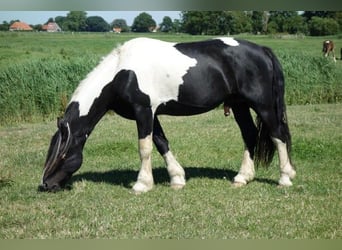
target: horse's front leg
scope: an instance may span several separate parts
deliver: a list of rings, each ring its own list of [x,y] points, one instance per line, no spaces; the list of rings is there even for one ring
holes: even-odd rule
[[[152,162],[151,157],[153,146],[152,134],[153,124],[153,116],[152,112],[150,108],[141,108],[141,107],[137,109],[136,116],[136,120],[138,132],[139,144],[139,152],[141,163],[141,167],[138,176],[137,181],[133,187],[133,191],[137,194],[141,193],[146,192],[152,189],[154,184],[152,172]]]

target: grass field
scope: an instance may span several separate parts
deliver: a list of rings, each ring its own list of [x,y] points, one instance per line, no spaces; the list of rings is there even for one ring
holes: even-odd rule
[[[137,36],[137,34],[124,34],[118,35],[110,33],[61,33],[57,34],[41,33],[21,33],[1,32],[0,39],[0,126],[21,122],[28,122],[50,120],[64,111],[66,103],[76,86],[99,61],[105,55],[118,45],[129,39]],[[342,59],[334,64],[331,58],[327,59],[322,56],[321,49],[323,38],[288,38],[284,39],[262,36],[241,35],[237,38],[244,38],[272,48],[275,52],[283,66],[286,79],[286,100],[288,104],[303,104],[336,103],[342,102],[342,90],[341,86],[342,72]],[[168,35],[156,33],[158,34],[140,34],[140,36],[147,36],[168,41],[191,41],[207,39],[211,37],[183,35]],[[341,37],[333,37],[338,50],[342,41]]]
[[[174,153],[186,171],[187,185],[183,190],[174,191],[169,186],[167,172],[162,159],[154,149],[153,159],[155,186],[151,192],[137,196],[130,191],[139,171],[138,143],[135,123],[111,114],[106,115],[91,135],[84,149],[84,162],[81,168],[73,177],[66,190],[56,193],[41,193],[37,191],[50,139],[56,128],[55,117],[62,112],[70,95],[77,84],[98,61],[118,44],[136,36],[132,34],[117,35],[111,34],[85,34],[10,33],[0,33],[0,235],[0,239],[37,238],[55,238],[178,239],[338,239],[342,239],[342,103],[342,61],[338,60],[336,64],[322,57],[321,46],[324,38],[282,39],[263,36],[238,36],[272,48],[280,59],[285,72],[289,122],[293,140],[292,157],[297,169],[297,175],[292,188],[277,188],[279,171],[276,157],[268,169],[258,168],[255,181],[242,188],[235,188],[230,184],[241,164],[243,146],[241,137],[233,116],[225,118],[221,109],[193,117],[161,117],[161,121]],[[208,38],[199,36],[154,34],[149,36],[169,41],[190,41]],[[341,37],[333,37],[339,49],[342,41]]]
[[[0,160],[0,238],[96,238],[135,239],[156,238],[189,239],[263,238],[330,239],[342,238],[342,201],[341,197],[342,157],[342,105],[338,104],[321,105],[292,106],[288,108],[290,127],[293,137],[293,161],[297,168],[297,175],[292,188],[277,188],[279,173],[276,157],[269,169],[259,168],[255,181],[242,188],[234,188],[230,182],[239,169],[243,147],[239,132],[233,117],[225,118],[221,109],[203,115],[191,117],[160,117],[176,157],[185,168],[187,179],[187,185],[183,190],[175,191],[168,186],[168,176],[161,157],[154,151],[153,158],[155,186],[151,192],[137,196],[131,193],[131,188],[136,178],[139,168],[139,160],[137,149],[136,129],[134,122],[123,119],[115,115],[108,115],[100,122],[87,143],[84,152],[84,165],[74,176],[67,190],[56,193],[39,193],[37,189],[42,173],[42,167],[50,138],[55,129],[55,122],[19,125],[0,128]]]

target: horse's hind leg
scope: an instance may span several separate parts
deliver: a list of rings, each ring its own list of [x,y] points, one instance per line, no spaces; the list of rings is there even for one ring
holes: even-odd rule
[[[282,119],[277,119],[276,114],[272,111],[268,111],[260,112],[263,125],[264,129],[268,130],[268,133],[278,152],[279,159],[280,173],[279,185],[284,186],[291,186],[292,184],[291,179],[295,178],[296,173],[292,165],[290,158],[289,152],[291,145],[291,138],[288,126],[287,124],[285,112],[282,115]]]
[[[162,155],[165,161],[170,178],[170,184],[173,189],[180,189],[184,187],[186,182],[185,179],[185,174],[184,170],[178,162],[170,150],[168,145],[168,141],[163,131],[159,121],[157,117],[156,116],[154,120],[153,137],[153,141],[155,144],[160,155]]]
[[[254,153],[255,145],[256,147],[257,130],[252,117],[248,106],[244,104],[240,104],[237,106],[233,106],[232,108],[236,122],[239,125],[244,142],[245,146],[245,149],[241,166],[238,174],[234,178],[234,185],[239,186],[244,185],[253,180],[255,175],[254,160],[253,162]]]

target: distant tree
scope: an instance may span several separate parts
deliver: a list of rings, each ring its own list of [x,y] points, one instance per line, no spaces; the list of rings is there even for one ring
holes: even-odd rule
[[[223,35],[228,33],[229,29],[231,16],[229,16],[228,12],[222,11],[183,11],[181,15],[182,15],[182,28],[183,32],[192,34],[193,35],[201,34],[212,35]]]
[[[44,25],[40,24],[35,24],[37,25],[33,25],[32,28],[37,31],[41,31],[42,30],[42,26]]]
[[[288,32],[288,30],[286,30],[286,24],[290,19],[295,17],[299,15],[298,14],[296,11],[269,11],[270,15],[269,22],[272,22],[272,27],[274,27],[276,28],[276,32]]]
[[[176,33],[177,33],[181,32],[182,28],[182,25],[180,20],[178,19],[174,19],[173,24],[173,29],[172,31]]]
[[[86,25],[87,13],[84,11],[71,11],[66,15],[65,25],[68,31],[85,31],[86,29]]]
[[[301,15],[308,21],[309,21],[313,18],[311,17],[321,17],[319,18],[331,17],[331,13],[328,11],[303,11],[305,12]]]
[[[246,12],[242,11],[232,11],[228,13],[230,17],[229,31],[231,34],[248,33],[253,31],[252,22],[251,18],[250,17]]]
[[[121,32],[128,32],[129,30],[129,28],[127,24],[125,19],[114,19],[111,25],[111,28],[121,28]]]
[[[156,27],[156,23],[153,19],[151,15],[145,12],[141,12],[134,20],[131,29],[134,32],[147,32],[151,31],[151,29]]]
[[[50,17],[46,23],[44,23],[45,25],[51,22],[55,22],[54,18]]]
[[[249,13],[251,19],[252,31],[254,34],[258,34],[263,32],[263,11],[251,11],[253,12]]]
[[[342,32],[342,11],[339,11],[335,13],[334,20],[336,20],[339,25],[339,32]]]
[[[202,34],[204,30],[204,26],[206,26],[206,24],[204,22],[204,12],[200,11],[182,11],[182,15],[181,13],[182,19],[182,30],[186,33],[188,33],[194,35]]]
[[[9,23],[5,21],[4,20],[2,24],[0,24],[0,31],[8,31],[10,26],[10,23]]]
[[[284,24],[283,25],[283,29],[284,31],[289,33],[290,34],[295,34],[300,33],[307,34],[308,30],[307,25],[304,18],[302,16],[298,15],[294,15],[294,16],[288,18]]]
[[[339,25],[337,21],[331,18],[323,18],[315,16],[311,18],[311,19],[309,22],[309,31],[310,35],[314,36],[318,36],[333,35],[338,33],[339,29]]]
[[[12,20],[10,21],[10,25],[11,25],[16,22],[20,22],[20,20],[18,19],[14,20]]]
[[[66,31],[68,30],[67,23],[67,18],[64,16],[59,16],[55,17],[55,22],[60,26],[62,30]]]
[[[160,25],[160,30],[163,32],[169,32],[173,30],[173,24],[172,20],[169,16],[165,16],[163,19],[162,23]]]
[[[98,16],[91,16],[86,19],[86,30],[92,32],[105,32],[109,31],[110,27],[109,25],[102,17]]]

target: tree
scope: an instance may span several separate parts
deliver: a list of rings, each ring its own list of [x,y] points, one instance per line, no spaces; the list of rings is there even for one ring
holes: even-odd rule
[[[276,28],[276,32],[288,32],[288,30],[286,30],[286,24],[290,19],[295,17],[299,15],[298,14],[296,11],[270,11],[270,16],[269,21],[272,22],[272,28],[273,26]]]
[[[121,28],[121,32],[128,32],[129,30],[129,28],[126,22],[126,20],[122,19],[114,19],[112,23],[111,28]]]
[[[11,25],[7,22],[5,21],[4,20],[2,24],[0,24],[0,31],[8,31],[10,26]]]
[[[173,24],[172,20],[169,16],[165,16],[163,19],[162,23],[160,25],[160,30],[163,32],[169,32],[173,30]]]
[[[195,35],[202,34],[204,29],[205,24],[204,23],[203,12],[199,11],[182,11],[182,30],[186,33],[190,33],[188,34]]]
[[[62,28],[60,29],[67,31],[68,29],[67,24],[66,20],[67,22],[67,18],[64,16],[58,16],[56,17],[55,18],[55,22]]]
[[[70,11],[67,15],[65,22],[66,22],[65,25],[68,31],[85,31],[86,29],[86,25],[87,13],[84,11]]]
[[[251,18],[252,30],[254,34],[258,34],[263,32],[263,15],[264,15],[263,11],[252,11],[251,16]]]
[[[177,33],[181,32],[182,29],[182,25],[180,20],[178,19],[174,19],[173,24],[173,32]]]
[[[102,17],[98,16],[91,16],[86,19],[86,30],[92,32],[104,32],[109,31],[110,28],[109,25]]]
[[[338,22],[331,18],[323,18],[315,16],[311,18],[311,19],[309,22],[309,29],[310,35],[315,36],[319,36],[332,35],[337,34],[339,30],[339,26]]]
[[[329,11],[303,11],[305,12],[301,15],[307,20],[305,21],[309,21],[313,18],[311,17],[319,17],[323,18],[327,17],[331,17],[331,13],[330,15]]]
[[[50,17],[46,23],[44,23],[45,25],[51,22],[55,22],[54,18]]]
[[[290,34],[295,34],[302,33],[306,34],[307,32],[307,26],[305,22],[303,17],[298,15],[294,15],[296,16],[289,17],[283,26],[284,31],[288,32]]]
[[[233,11],[229,12],[230,17],[229,32],[232,34],[247,33],[252,32],[253,28],[252,27],[252,22],[250,16],[248,16],[246,12],[242,11]]]
[[[230,17],[227,12],[223,11],[182,11],[182,30],[187,33],[194,35],[198,34],[215,35],[224,35],[228,33],[229,29]]]
[[[145,12],[142,12],[134,19],[132,27],[132,31],[135,32],[149,32],[153,30],[156,27],[156,23],[153,19],[151,15]]]

